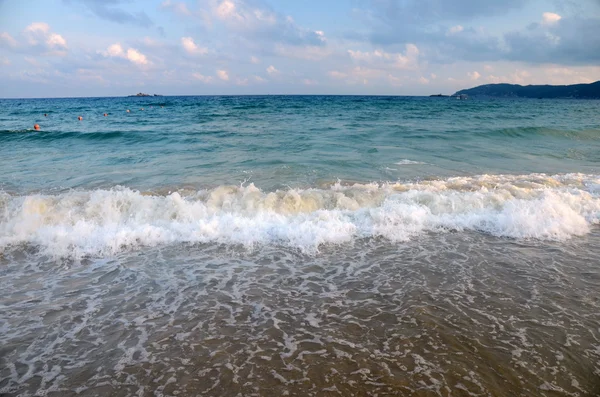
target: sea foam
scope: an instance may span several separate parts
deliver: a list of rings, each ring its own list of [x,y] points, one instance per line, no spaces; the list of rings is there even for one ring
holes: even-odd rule
[[[178,192],[162,195],[141,192],[122,187],[106,190],[72,191],[56,195],[33,194],[18,196],[0,192],[0,251],[24,244],[37,246],[46,254],[56,257],[81,257],[87,255],[110,255],[123,250],[174,243],[207,243],[240,244],[250,248],[262,244],[279,244],[294,247],[308,253],[316,253],[322,244],[343,244],[359,238],[381,237],[397,242],[413,239],[426,232],[438,232],[470,230],[492,235],[521,239],[563,240],[589,233],[591,225],[600,223],[600,177],[593,175],[573,174],[552,176],[534,174],[518,176],[487,175],[405,183],[365,184],[346,185],[337,183],[327,188],[292,189],[266,192],[251,184],[246,186],[223,186],[191,193]]]

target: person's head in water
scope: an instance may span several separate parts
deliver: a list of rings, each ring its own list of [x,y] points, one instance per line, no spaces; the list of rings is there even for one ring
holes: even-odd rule
[[[47,113],[45,113],[44,116],[47,117]]]
[[[34,124],[33,128],[35,129],[33,130],[40,130],[40,126],[38,124]]]
[[[103,116],[106,117],[109,115],[106,113],[104,113]]]
[[[82,116],[78,116],[78,120],[80,121],[84,119],[83,118]]]

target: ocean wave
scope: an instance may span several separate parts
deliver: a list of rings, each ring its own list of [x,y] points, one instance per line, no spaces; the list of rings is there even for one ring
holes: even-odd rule
[[[596,128],[577,130],[567,130],[544,127],[515,127],[511,128],[504,128],[487,132],[483,132],[479,135],[492,136],[497,135],[501,137],[518,138],[523,138],[535,136],[548,136],[558,138],[563,138],[571,140],[596,140],[600,139],[600,129]]]
[[[564,240],[589,233],[591,226],[600,222],[600,176],[579,174],[555,175],[534,174],[518,176],[487,175],[405,183],[334,185],[327,188],[292,189],[266,192],[251,184],[246,186],[221,186],[210,190],[169,192],[163,195],[117,187],[108,190],[72,191],[55,195],[13,195],[0,192],[0,252],[24,244],[36,246],[45,254],[55,257],[79,258],[88,255],[111,255],[123,250],[174,243],[206,243],[239,244],[249,247],[265,244],[280,244],[297,248],[308,253],[316,253],[321,245],[349,243],[356,239],[383,237],[395,243],[414,239],[425,233],[469,230],[497,236],[520,239]]]

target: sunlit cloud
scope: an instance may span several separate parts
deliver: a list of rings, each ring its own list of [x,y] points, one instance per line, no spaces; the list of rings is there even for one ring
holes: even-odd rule
[[[229,81],[229,75],[227,71],[225,70],[217,70],[217,74],[218,78],[224,81]]]

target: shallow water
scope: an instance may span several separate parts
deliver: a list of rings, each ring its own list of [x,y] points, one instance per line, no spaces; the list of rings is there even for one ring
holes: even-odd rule
[[[594,396],[600,394],[600,122],[598,101],[459,101],[435,98],[319,97],[164,97],[1,101],[0,122],[0,351],[0,395],[166,395],[237,395]],[[25,123],[40,122],[43,133],[28,131]]]

